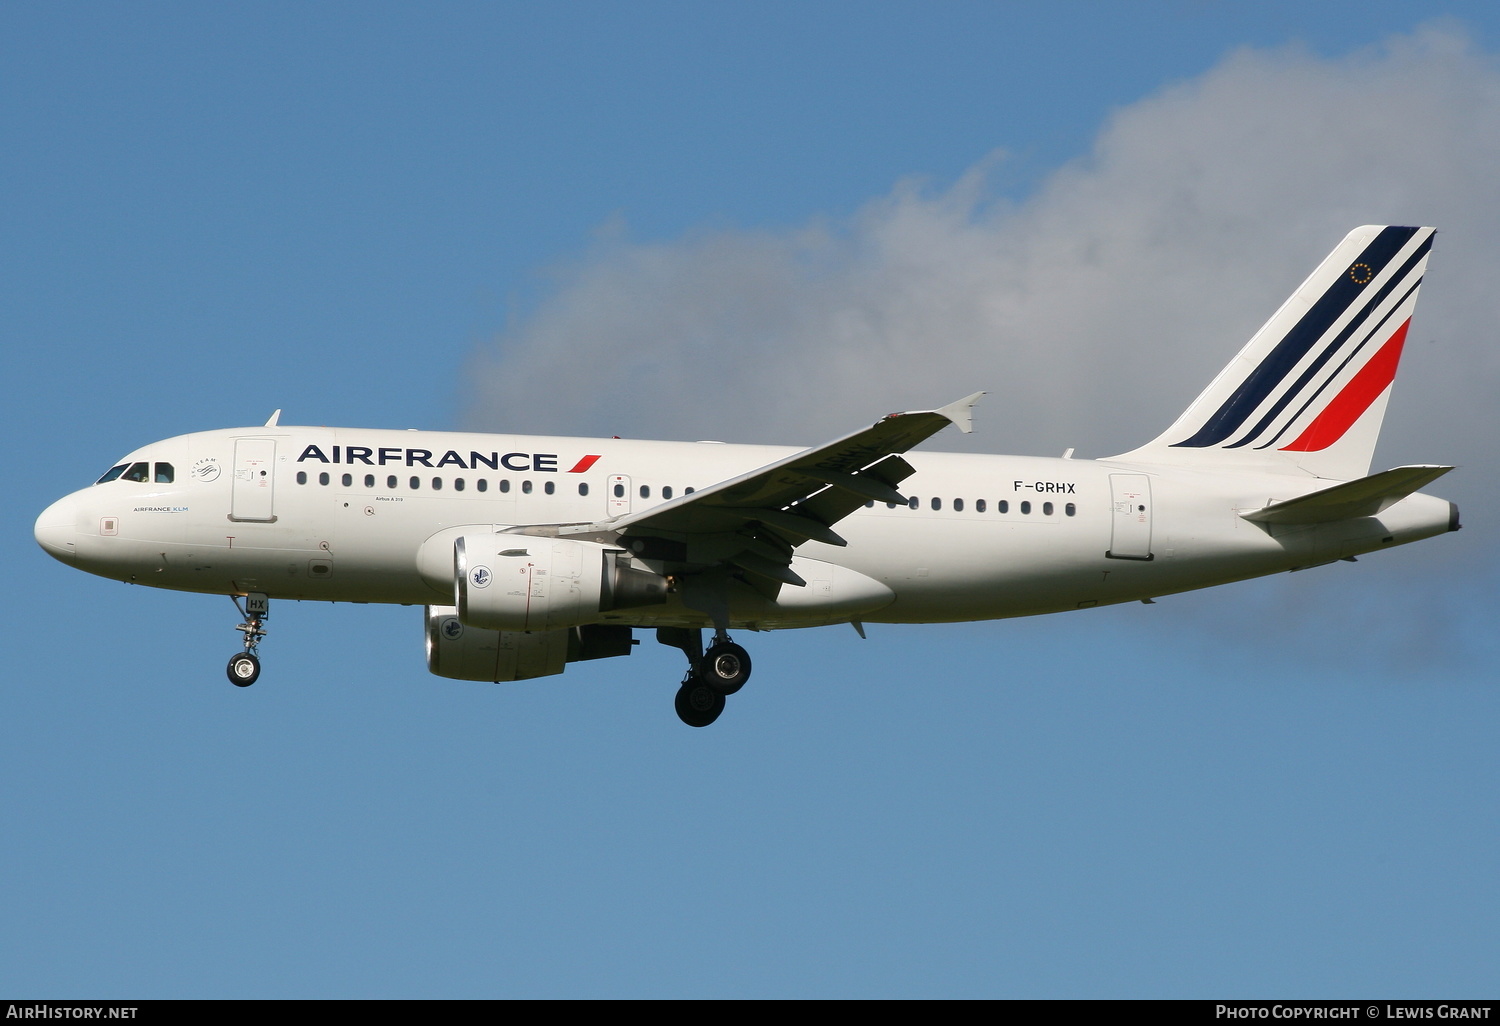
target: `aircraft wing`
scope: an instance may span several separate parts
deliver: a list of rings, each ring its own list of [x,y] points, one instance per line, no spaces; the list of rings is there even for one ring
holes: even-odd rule
[[[980,392],[939,409],[890,414],[871,426],[749,472],[645,510],[589,524],[560,528],[561,535],[616,531],[627,539],[659,539],[682,544],[676,562],[703,565],[730,563],[770,581],[800,585],[804,583],[788,566],[793,548],[810,539],[838,546],[846,544],[831,526],[868,501],[906,503],[896,486],[915,471],[900,455],[952,423],[965,432],[972,431],[971,408],[984,393]]]

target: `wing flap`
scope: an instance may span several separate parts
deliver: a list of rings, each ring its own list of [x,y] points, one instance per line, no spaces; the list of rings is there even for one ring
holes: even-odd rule
[[[798,587],[806,586],[806,580],[793,571],[787,563],[769,560],[745,550],[732,558],[731,562],[745,570],[774,581]]]
[[[759,523],[784,536],[797,539],[794,545],[810,539],[839,547],[847,546],[847,542],[827,525],[810,517],[796,513],[764,508],[732,508],[718,511],[749,523]]]

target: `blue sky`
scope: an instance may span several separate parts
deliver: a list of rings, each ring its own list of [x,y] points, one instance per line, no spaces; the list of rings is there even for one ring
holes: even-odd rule
[[[5,524],[4,754],[0,754],[0,992],[38,997],[933,997],[1493,996],[1500,950],[1495,557],[1493,272],[1500,260],[1492,180],[1500,139],[1499,18],[1487,3],[859,4],[12,4],[0,9],[0,409],[22,483]],[[1159,431],[1350,226],[1435,222],[1441,234],[1376,463],[1459,462],[1435,490],[1461,503],[1465,531],[1349,565],[1069,617],[952,626],[837,628],[754,636],[756,679],[711,729],[685,729],[670,711],[679,657],[647,639],[629,659],[574,666],[565,677],[491,688],[427,675],[418,609],[281,603],[273,609],[261,682],[241,691],[222,678],[238,620],[227,600],[130,588],[67,571],[31,540],[35,514],[140,443],[188,431],[261,422],[458,427],[809,443],[887,412],[990,388],[974,437],[931,445],[1107,456]]]

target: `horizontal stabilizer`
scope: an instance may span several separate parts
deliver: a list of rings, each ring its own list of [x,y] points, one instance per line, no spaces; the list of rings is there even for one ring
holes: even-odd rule
[[[1409,466],[1396,468],[1240,514],[1242,518],[1251,522],[1283,525],[1324,523],[1360,517],[1374,516],[1451,470],[1450,466]]]

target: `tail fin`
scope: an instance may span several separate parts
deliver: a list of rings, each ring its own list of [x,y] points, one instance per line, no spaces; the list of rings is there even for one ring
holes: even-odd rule
[[[1366,226],[1351,231],[1166,432],[1148,444],[1115,459],[1178,464],[1284,466],[1327,478],[1351,480],[1367,474],[1435,231],[1429,227]]]

